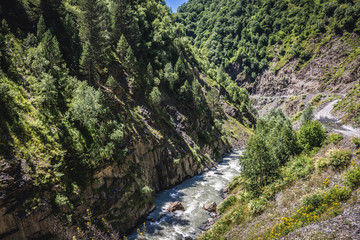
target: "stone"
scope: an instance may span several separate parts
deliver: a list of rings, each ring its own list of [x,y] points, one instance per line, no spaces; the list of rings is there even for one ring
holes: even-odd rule
[[[181,203],[180,201],[175,201],[177,202],[173,202],[167,210],[169,212],[173,212],[179,210],[184,211],[185,209]]]
[[[205,205],[204,204],[203,209],[209,212],[216,212],[217,204],[214,202],[211,203],[207,205]]]

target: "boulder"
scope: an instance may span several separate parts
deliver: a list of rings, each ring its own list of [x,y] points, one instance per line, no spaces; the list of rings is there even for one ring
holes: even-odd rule
[[[207,205],[205,205],[204,204],[203,209],[209,212],[216,212],[217,204],[214,202],[211,203]]]
[[[185,210],[182,204],[180,203],[182,202],[177,201],[175,202],[173,202],[167,210],[169,212],[173,212],[179,210],[183,211]]]

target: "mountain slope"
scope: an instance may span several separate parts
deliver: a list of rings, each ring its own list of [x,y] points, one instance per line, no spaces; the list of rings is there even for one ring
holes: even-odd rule
[[[271,0],[263,1],[213,1],[191,0],[180,8],[176,19],[184,24],[187,35],[192,37],[195,46],[215,64],[223,67],[231,76],[233,80],[246,87],[253,93],[266,94],[283,93],[291,91],[296,92],[318,91],[323,88],[332,91],[327,85],[330,81],[332,86],[355,81],[354,76],[358,75],[359,57],[359,1],[275,1]],[[294,83],[300,86],[294,89]]]

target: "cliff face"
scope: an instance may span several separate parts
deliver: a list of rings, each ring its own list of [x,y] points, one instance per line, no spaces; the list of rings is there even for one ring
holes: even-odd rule
[[[280,68],[280,63],[275,61],[271,64],[270,68],[261,75],[252,86],[248,86],[254,94],[258,95],[273,96],[305,94],[328,93],[347,93],[354,85],[358,83],[360,73],[359,39],[358,34],[349,34],[342,36],[330,35],[313,39],[309,47],[315,49],[312,58],[304,64],[301,65],[297,59],[291,60]]]
[[[195,158],[192,153],[171,147],[167,142],[163,143],[151,141],[145,141],[140,139],[129,148],[129,152],[124,161],[112,163],[96,171],[91,178],[91,184],[77,194],[76,198],[80,204],[76,206],[68,202],[55,209],[50,203],[55,191],[62,191],[55,187],[51,190],[45,191],[32,210],[28,210],[28,196],[31,196],[33,191],[42,191],[31,184],[31,179],[27,179],[21,164],[17,166],[11,166],[3,161],[1,165],[1,186],[2,192],[0,204],[0,235],[1,239],[31,239],[51,233],[66,239],[74,233],[74,227],[68,226],[62,226],[59,216],[71,213],[75,216],[85,216],[88,208],[98,217],[105,217],[119,232],[124,233],[129,231],[155,207],[151,197],[153,192],[168,188],[195,174],[200,174],[205,167],[210,167],[213,163],[209,158],[215,156],[208,145],[202,149],[203,154],[209,156],[208,162],[202,162]],[[214,144],[220,153],[224,154],[230,151],[230,145],[224,143],[220,140]],[[179,154],[183,155],[179,159],[174,158]],[[53,215],[56,210],[57,214]]]

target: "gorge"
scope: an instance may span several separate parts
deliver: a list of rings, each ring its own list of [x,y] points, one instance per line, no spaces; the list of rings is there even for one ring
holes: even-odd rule
[[[228,239],[320,238],[340,239],[345,236],[355,239],[358,232],[360,167],[359,149],[360,103],[360,0],[265,0],[257,1],[235,0],[190,0],[172,12],[164,0],[14,0],[0,2],[0,239],[124,239]],[[202,207],[213,202],[217,203],[217,222],[203,233],[199,228],[209,217]],[[170,202],[182,200],[185,212],[164,213]],[[229,195],[222,203],[219,191],[227,185]],[[311,218],[296,216],[304,210]],[[141,230],[146,217],[146,231]]]

